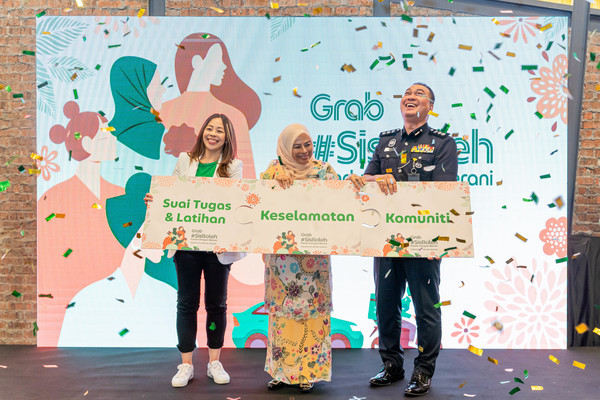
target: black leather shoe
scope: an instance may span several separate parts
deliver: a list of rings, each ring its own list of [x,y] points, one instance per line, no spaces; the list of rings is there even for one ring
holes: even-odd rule
[[[375,376],[370,379],[370,384],[376,386],[386,386],[396,381],[404,379],[404,369],[401,369],[399,373],[394,373],[396,368],[394,366],[390,361],[386,361],[382,370]]]
[[[413,397],[420,396],[424,395],[428,393],[431,385],[431,377],[422,372],[418,371],[414,371],[412,375],[411,379],[405,391],[405,396]]]
[[[314,387],[314,383],[310,382],[302,382],[304,383],[300,383],[298,387],[299,387],[299,391],[303,393],[307,393],[311,391]]]
[[[281,388],[285,386],[285,383],[281,381],[275,380],[271,380],[266,385],[268,390],[276,390]]]

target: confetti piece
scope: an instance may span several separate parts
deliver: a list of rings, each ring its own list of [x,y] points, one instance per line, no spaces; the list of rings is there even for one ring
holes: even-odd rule
[[[467,45],[459,44],[458,48],[464,50],[470,51],[472,48],[472,46]]]
[[[274,84],[276,82],[282,81],[281,80],[281,76],[279,76],[274,78],[273,79]]]
[[[141,18],[144,14],[146,10],[142,8],[138,11],[137,16],[139,18]]]
[[[211,322],[210,327],[209,325],[209,330],[213,330],[212,331],[216,330],[216,326],[215,322]]]
[[[46,81],[42,83],[37,86],[38,89],[40,89],[48,85],[49,83],[50,82]]]
[[[485,87],[484,90],[491,98],[494,98],[495,97],[495,93],[490,89],[487,87]]]
[[[350,64],[344,64],[341,68],[341,69],[346,71],[350,73],[354,72],[357,70]]]
[[[559,263],[566,262],[568,261],[568,257],[563,257],[565,258],[560,258],[555,260],[557,264]]]
[[[529,375],[528,370],[524,370],[523,372],[525,379],[528,379]]]
[[[484,72],[484,67],[482,66],[474,66],[472,70],[474,71],[472,72]]]
[[[459,385],[458,388],[461,388],[465,386],[467,382],[465,381]]]
[[[125,300],[116,298],[114,299],[121,303],[124,303],[124,301]]]
[[[68,304],[66,308],[68,309],[74,307],[76,303],[77,302],[73,302],[69,304]]]
[[[551,28],[552,27],[552,23],[549,23],[539,28],[540,31],[544,31]]]
[[[355,31],[359,31],[366,30],[367,28],[366,26],[363,26],[355,28]]]
[[[141,250],[139,249],[137,250],[134,252],[133,251],[133,255],[137,257],[138,258],[142,259],[144,257],[139,254]]]
[[[451,67],[449,73],[450,76],[453,76],[456,70],[454,67]]]
[[[471,345],[469,345],[468,350],[474,354],[480,356],[482,356],[483,352],[483,350]]]
[[[554,200],[554,202],[557,206],[559,209],[563,207],[564,205],[564,201],[563,203],[562,197],[559,196],[559,197]]]
[[[10,294],[16,298],[18,298],[22,296],[22,293],[19,292],[15,290],[12,290],[14,291]]]
[[[51,298],[52,300],[53,296],[52,294],[39,294],[38,297],[43,298]]]
[[[551,174],[543,174],[545,175],[541,175],[540,178],[541,179],[546,179],[551,178]]]
[[[119,47],[122,45],[120,44],[116,44],[114,45],[109,45],[108,48],[114,48]]]
[[[537,65],[522,65],[522,70],[537,70]]]
[[[302,96],[298,94],[298,90],[296,86],[293,90],[293,95],[300,98],[301,96],[302,98]]]
[[[588,327],[585,323],[581,323],[575,327],[576,331],[580,334],[582,334],[588,331],[589,328]]]
[[[498,331],[502,331],[503,329],[503,324],[501,322],[497,321],[496,321],[491,325],[494,326]]]
[[[63,255],[64,258],[65,256],[65,258],[69,256],[72,252],[73,250],[69,248]]]
[[[212,7],[208,7],[211,9],[220,14],[224,13],[224,10],[221,9],[216,7],[210,6]]]
[[[520,388],[518,387],[516,387],[512,389],[509,393],[510,395],[514,395],[516,393],[520,391]]]
[[[119,333],[120,336],[122,337],[128,333],[130,331],[126,328],[122,329]]]
[[[543,386],[533,386],[532,384],[531,389],[533,391],[544,391]]]
[[[538,111],[536,111],[535,114],[539,119],[543,119],[543,115]]]
[[[549,359],[556,364],[559,365],[560,361],[555,357],[553,355],[549,355]]]
[[[596,327],[595,327],[593,331],[593,333],[594,333],[600,336],[600,328]]]
[[[45,9],[44,11],[40,12],[41,13],[36,14],[36,17],[39,18],[45,15],[46,13]]]
[[[439,115],[439,114],[432,111],[429,111],[428,114],[429,115],[436,117],[440,116]]]
[[[488,356],[487,359],[489,361],[492,363],[495,363],[493,364],[498,365],[498,360]]]
[[[467,317],[472,319],[476,319],[476,316],[465,310],[463,313],[463,315]]]
[[[446,300],[448,301],[443,301],[434,305],[435,308],[440,308],[442,306],[447,306],[451,305],[451,300]]]
[[[58,368],[58,366],[56,365],[43,365],[44,368]],[[82,0],[77,0],[78,2]]]
[[[408,22],[412,23],[413,22],[413,18],[405,14],[402,14],[401,17],[402,20]]]
[[[515,236],[524,242],[527,242],[527,238],[524,237],[518,233],[516,233]]]
[[[514,131],[512,128],[505,136],[505,140],[509,138],[514,132]]]
[[[585,364],[577,361],[573,361],[573,366],[581,369],[584,370],[586,366],[586,364]]]
[[[24,50],[21,52],[25,55],[35,56],[35,51],[32,51]]]
[[[495,262],[491,257],[487,256],[484,257],[491,263],[489,264],[494,264]]]
[[[36,321],[34,321],[33,324],[33,335],[36,336],[37,336],[37,332],[39,331],[39,328]]]
[[[40,169],[36,169],[32,168],[33,169],[28,169],[28,173],[31,174],[40,174],[41,172],[41,170]]]
[[[141,166],[135,166],[134,168],[137,170],[143,171],[143,167]]]

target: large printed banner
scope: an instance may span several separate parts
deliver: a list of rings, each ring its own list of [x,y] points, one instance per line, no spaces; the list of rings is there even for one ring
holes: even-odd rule
[[[190,150],[206,117],[216,112],[228,115],[235,129],[239,159],[244,162],[243,179],[254,179],[276,158],[276,140],[282,129],[293,122],[307,126],[314,142],[314,157],[330,163],[343,180],[350,173],[363,173],[381,132],[401,127],[400,97],[415,82],[427,82],[435,90],[434,112],[428,116],[431,128],[443,129],[455,139],[460,154],[457,181],[470,184],[473,238],[472,257],[442,260],[441,298],[452,302],[443,308],[443,348],[465,348],[470,343],[479,348],[564,348],[566,345],[567,18],[500,16],[496,18],[39,17],[36,19],[37,153],[44,158],[38,161],[38,346],[175,346],[176,270],[165,250],[141,248],[142,226],[147,212],[142,198],[150,189],[151,176],[171,176],[179,153]],[[376,325],[369,312],[374,285],[372,280],[372,258],[359,256],[332,256],[334,346],[377,347]],[[267,329],[262,306],[264,265],[258,253],[233,264],[229,281],[228,317],[225,346],[264,346]],[[403,245],[390,250],[432,251],[423,242],[438,236],[439,246],[452,257],[468,245],[453,239],[469,240],[454,233],[431,232],[418,239],[392,223],[389,230],[369,229],[383,254],[382,240]],[[432,215],[431,196],[410,197],[394,204],[408,205],[412,212],[430,210],[429,217],[466,218],[460,203]],[[403,346],[416,347],[414,308],[409,294],[403,300]],[[375,193],[359,209],[364,215],[376,203]],[[198,333],[198,346],[206,346],[203,328]],[[161,244],[177,224],[161,231]],[[242,225],[225,225],[247,236]],[[405,213],[377,217],[394,221]],[[199,326],[204,326],[205,312],[199,312]],[[272,248],[277,237],[262,246]],[[405,249],[402,239],[412,238]],[[465,310],[477,318],[464,317]]]
[[[318,180],[295,181],[289,189],[283,189],[274,180],[239,180],[219,178],[176,177],[154,176],[149,189],[155,200],[150,204],[143,228],[142,249],[153,249],[244,252],[264,254],[316,254],[378,256],[383,257],[426,257],[430,256],[473,257],[473,245],[469,191],[468,185],[460,182],[398,182],[398,192],[385,196],[374,182],[365,185],[362,192],[357,192],[350,181]],[[409,203],[418,199],[421,204]]]

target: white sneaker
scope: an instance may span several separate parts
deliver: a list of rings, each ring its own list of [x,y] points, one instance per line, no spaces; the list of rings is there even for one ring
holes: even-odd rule
[[[220,384],[228,384],[230,381],[230,377],[223,367],[220,361],[214,361],[207,364],[207,376],[213,379],[215,383]]]
[[[172,387],[185,387],[188,383],[193,377],[194,369],[193,365],[184,363],[178,365],[178,371],[176,375],[172,379]]]

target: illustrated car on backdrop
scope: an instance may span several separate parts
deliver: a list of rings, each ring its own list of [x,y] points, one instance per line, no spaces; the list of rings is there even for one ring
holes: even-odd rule
[[[232,332],[232,338],[234,343],[237,348],[266,348],[267,344],[268,324],[268,314],[263,301],[239,313],[233,313],[234,323],[234,328]],[[331,317],[331,339],[333,348],[361,348],[364,340],[363,334],[357,329],[353,328],[357,326],[355,323]]]

